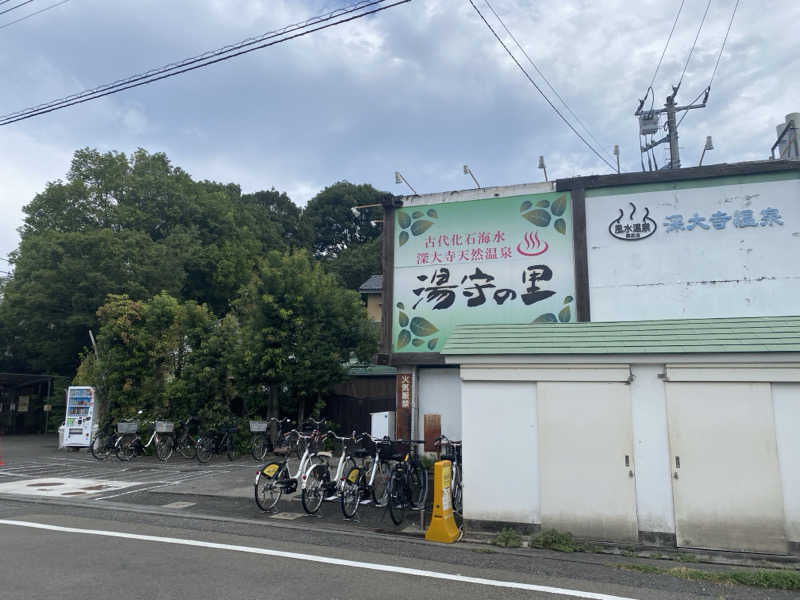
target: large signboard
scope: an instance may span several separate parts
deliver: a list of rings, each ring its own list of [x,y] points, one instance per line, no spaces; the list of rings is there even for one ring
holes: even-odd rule
[[[592,321],[797,315],[800,311],[800,180],[795,173],[776,175],[765,175],[587,191],[586,209],[588,262],[591,316]]]
[[[569,193],[547,193],[430,204],[418,201],[395,211],[393,331],[392,352],[435,352],[440,350],[456,324],[527,323],[534,321],[567,322],[575,320],[572,210]]]

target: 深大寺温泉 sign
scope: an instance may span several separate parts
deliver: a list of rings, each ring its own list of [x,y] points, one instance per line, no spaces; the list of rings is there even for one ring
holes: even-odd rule
[[[456,324],[567,322],[575,320],[572,210],[569,193],[546,193],[445,203],[409,205],[395,211],[393,325],[392,352],[435,352],[441,349]]]

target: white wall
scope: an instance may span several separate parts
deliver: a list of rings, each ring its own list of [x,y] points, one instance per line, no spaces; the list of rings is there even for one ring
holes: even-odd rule
[[[800,542],[800,383],[780,383],[772,385],[772,395],[775,413],[776,438],[783,491],[787,540],[794,542]]]
[[[687,182],[659,191],[590,191],[586,201],[588,262],[591,314],[592,321],[643,320],[649,319],[795,315],[798,311],[796,299],[800,293],[800,220],[800,178],[777,181],[754,180],[749,182],[697,187],[699,183]],[[640,223],[646,209],[656,229],[654,235],[635,241],[620,240],[611,235],[609,227],[619,214],[623,211],[622,223]],[[708,219],[717,211],[733,217],[736,211],[751,211],[758,225],[754,227],[736,227],[732,219],[722,229],[715,229]],[[668,231],[665,223],[670,215],[681,215],[686,227],[695,213],[704,218],[708,231],[697,225],[693,230]],[[778,209],[783,224],[761,225],[761,210]],[[637,208],[632,220],[630,202]]]
[[[453,440],[462,440],[462,430],[461,385],[459,377],[459,368],[419,368],[418,372],[419,400],[418,426],[416,430],[420,437],[424,430],[424,414],[441,414],[441,433]]]
[[[525,523],[540,523],[538,442],[537,437],[536,384],[532,382],[494,382],[464,381],[462,390],[464,490],[464,517],[468,519]]]
[[[631,384],[632,410],[634,438],[634,456],[639,530],[649,532],[674,533],[675,529],[670,473],[668,431],[664,382],[657,376],[665,371],[662,365],[632,365],[631,370],[633,377]]]

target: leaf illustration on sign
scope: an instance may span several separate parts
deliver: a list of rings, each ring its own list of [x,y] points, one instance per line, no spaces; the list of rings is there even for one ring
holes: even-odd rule
[[[414,334],[421,337],[425,337],[437,332],[438,328],[434,326],[431,322],[424,318],[420,317],[415,317],[411,320],[410,329]]]
[[[405,312],[400,311],[402,312],[399,312],[399,323],[401,327],[405,327],[409,325],[409,319]]]
[[[567,305],[562,308],[558,315],[559,321],[563,323],[569,322],[571,317],[570,307]]]
[[[438,218],[438,214],[435,209],[430,209],[427,211],[427,215],[432,218]]]
[[[551,210],[552,214],[556,216],[562,216],[565,212],[567,203],[567,199],[566,195],[561,195],[552,203]]]
[[[560,218],[555,221],[554,226],[554,227],[558,232],[562,234],[566,234],[566,223],[564,219]]]
[[[421,345],[424,344],[424,340],[420,338],[416,338],[412,340],[412,345],[416,347]]]
[[[420,211],[414,211],[416,212],[412,213],[412,218],[414,219],[418,219],[422,217],[423,215],[424,214]]]
[[[538,207],[544,208],[548,208],[550,206],[550,202],[547,200],[545,199],[540,201],[535,205]]]
[[[433,221],[423,220],[417,220],[412,224],[411,229],[412,234],[416,236],[424,232],[433,225]]]
[[[398,211],[397,214],[398,219],[398,223],[402,229],[408,228],[411,224],[411,219],[408,214],[402,211]]]
[[[428,343],[428,349],[430,350],[434,350],[439,340],[439,338],[432,338]]]
[[[398,336],[397,345],[398,348],[402,348],[406,346],[411,340],[411,335],[409,331],[405,329],[400,331]]]
[[[402,246],[409,240],[409,236],[408,232],[404,231],[402,231],[399,236],[399,245]]]
[[[546,313],[541,315],[532,321],[532,323],[557,323],[558,320],[555,314],[551,313]]]
[[[523,213],[532,207],[532,205],[531,201],[526,200],[521,204],[520,208],[520,212]]]
[[[550,224],[551,217],[549,212],[545,210],[541,209],[537,209],[524,214],[523,216],[532,223],[537,226],[541,227],[545,227]]]

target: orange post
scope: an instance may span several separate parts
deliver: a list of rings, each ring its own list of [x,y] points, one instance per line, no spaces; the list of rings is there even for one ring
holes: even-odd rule
[[[434,478],[433,515],[425,536],[426,540],[445,543],[453,543],[459,539],[459,531],[453,515],[451,489],[451,462],[447,460],[440,460],[434,464]]]

